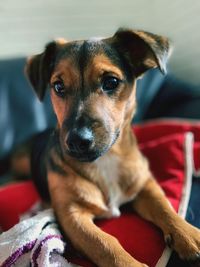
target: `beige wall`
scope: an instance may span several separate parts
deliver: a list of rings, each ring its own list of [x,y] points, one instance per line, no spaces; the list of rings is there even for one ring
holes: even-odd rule
[[[133,0],[0,0],[0,58],[12,57],[22,55],[29,55],[41,51],[45,43],[54,38],[63,36],[69,39],[78,38],[83,38],[93,36],[107,36],[112,34],[120,26],[125,26],[143,29],[166,35],[172,39],[175,49],[170,61],[170,68],[177,76],[200,85],[200,1],[198,0]]]

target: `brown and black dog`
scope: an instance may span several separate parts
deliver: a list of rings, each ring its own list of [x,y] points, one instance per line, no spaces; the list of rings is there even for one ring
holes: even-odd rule
[[[76,248],[81,251],[100,267],[133,267],[146,266],[130,256],[115,238],[100,230],[93,222],[94,218],[120,216],[119,206],[129,201],[137,213],[161,228],[168,244],[178,253],[181,258],[188,260],[198,260],[200,256],[200,231],[179,217],[168,202],[163,192],[156,182],[148,166],[148,162],[140,152],[131,129],[131,121],[136,108],[136,82],[149,68],[158,68],[165,73],[166,63],[170,49],[169,43],[166,38],[146,32],[121,29],[116,32],[113,37],[70,42],[63,40],[54,41],[47,45],[44,52],[31,58],[28,62],[26,70],[30,81],[40,100],[44,97],[46,88],[50,89],[52,104],[58,121],[56,129],[49,137],[48,144],[44,149],[44,161],[37,160],[38,166],[33,167],[39,170],[42,166],[43,179],[46,175],[51,202],[58,220],[64,232]]]

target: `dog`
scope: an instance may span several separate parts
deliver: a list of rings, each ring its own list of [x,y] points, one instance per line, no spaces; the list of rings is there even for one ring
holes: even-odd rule
[[[36,150],[35,162],[34,166],[36,182],[43,198],[50,201],[62,230],[76,248],[93,261],[99,267],[135,267],[148,266],[131,257],[122,247],[117,239],[99,229],[92,221],[96,218],[107,218],[120,216],[120,205],[129,202],[133,209],[143,218],[153,223],[161,229],[164,235],[166,243],[175,250],[182,259],[196,261],[200,259],[200,231],[180,218],[170,205],[163,192],[155,180],[149,168],[147,159],[143,156],[138,148],[137,142],[131,128],[131,122],[136,109],[136,82],[149,69],[158,68],[162,73],[166,73],[166,63],[171,50],[168,39],[148,32],[126,29],[119,29],[111,38],[93,38],[88,40],[68,41],[61,39],[52,42],[47,45],[44,52],[30,58],[27,63],[26,70],[28,78],[38,97],[42,101],[48,88],[49,88],[52,103],[57,120],[56,129],[47,137],[43,138],[45,142],[40,150]]]

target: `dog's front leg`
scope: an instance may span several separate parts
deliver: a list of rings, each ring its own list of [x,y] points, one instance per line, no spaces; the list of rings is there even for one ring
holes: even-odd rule
[[[89,212],[81,207],[76,205],[76,206],[70,208],[74,209],[74,212],[69,212],[69,214],[67,210],[61,210],[57,213],[58,219],[64,231],[70,239],[75,247],[81,251],[96,264],[101,267],[138,267],[147,266],[140,263],[134,259],[124,250],[116,239],[108,234],[102,231],[93,223],[92,216]]]
[[[51,198],[52,204],[58,220],[63,230],[66,235],[71,241],[76,249],[81,251],[96,264],[100,267],[143,267],[147,266],[139,262],[133,258],[125,251],[117,240],[117,239],[99,229],[93,222],[94,215],[90,208],[83,202],[79,201],[75,201],[74,197],[70,192],[70,182],[65,183],[65,178],[56,174],[51,174],[48,178]],[[84,190],[83,185],[80,185],[80,189]]]
[[[144,187],[133,202],[134,209],[144,218],[152,222],[156,225],[162,229],[167,244],[171,246],[179,255],[182,259],[189,260],[200,260],[200,231],[188,223],[179,216],[177,214],[171,206],[160,187],[152,177],[146,183]]]

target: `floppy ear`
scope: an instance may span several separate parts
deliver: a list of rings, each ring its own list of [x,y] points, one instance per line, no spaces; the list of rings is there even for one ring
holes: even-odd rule
[[[59,48],[59,43],[56,41],[52,41],[51,43],[47,44],[47,45],[44,52],[40,54],[34,56],[28,59],[25,71],[29,79],[31,84],[37,95],[40,100],[42,101],[44,97],[46,89],[47,89],[50,78],[51,73],[53,69],[56,57],[56,54]]]
[[[136,31],[125,29],[119,29],[115,34],[112,39],[113,39],[113,43],[119,53],[123,53],[126,60],[128,60],[136,76],[137,77],[141,75],[146,71],[151,68],[159,68],[162,73],[166,74],[166,66],[167,60],[170,54],[171,49],[170,46],[169,41],[167,38],[147,32],[141,31]]]

